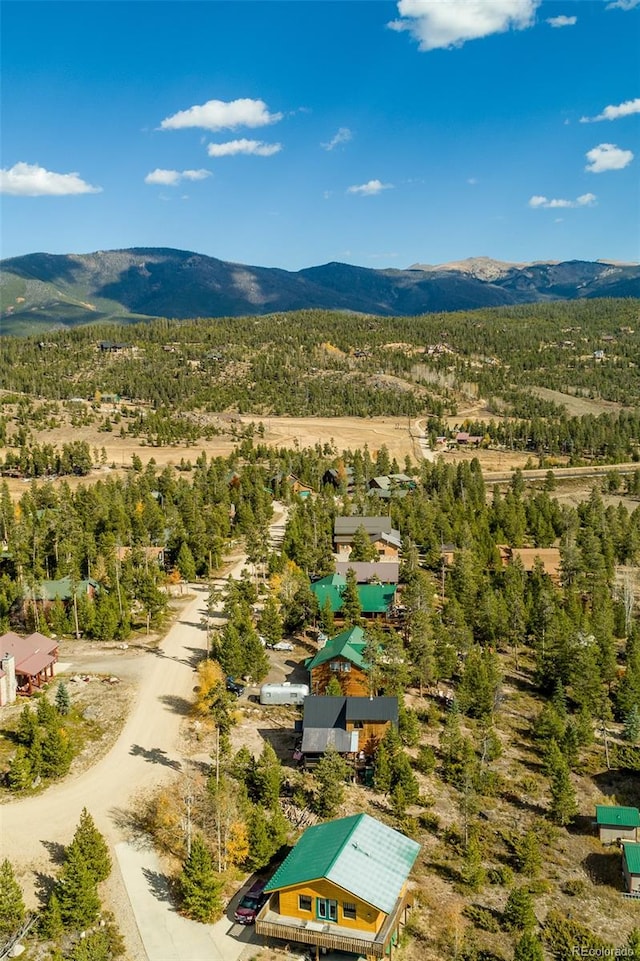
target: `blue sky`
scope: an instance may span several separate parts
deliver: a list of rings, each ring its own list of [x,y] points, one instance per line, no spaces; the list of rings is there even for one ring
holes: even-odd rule
[[[399,0],[235,0],[203,2],[67,2],[2,2],[2,257],[38,251],[66,253],[138,246],[175,247],[249,264],[296,269],[335,260],[372,267],[405,267],[415,263],[443,263],[479,254],[507,261],[608,258],[625,261],[640,260],[640,74],[640,0]]]

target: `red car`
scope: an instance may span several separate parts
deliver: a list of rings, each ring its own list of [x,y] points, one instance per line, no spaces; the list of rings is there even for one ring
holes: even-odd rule
[[[266,881],[260,880],[255,882],[242,898],[235,912],[234,919],[236,923],[247,925],[255,923],[257,913],[266,901],[268,896],[264,891]]]

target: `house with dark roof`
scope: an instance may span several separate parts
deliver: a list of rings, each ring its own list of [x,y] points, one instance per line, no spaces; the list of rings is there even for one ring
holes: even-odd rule
[[[347,516],[336,517],[334,523],[334,546],[339,560],[348,557],[352,550],[354,537],[358,528],[364,528],[371,543],[376,549],[380,557],[397,558],[401,547],[401,539],[400,532],[393,528],[391,520],[388,516],[367,516],[351,515]]]
[[[29,696],[41,690],[54,675],[54,665],[58,659],[59,641],[36,632],[26,637],[21,637],[13,632],[9,632],[0,636],[0,706],[15,700],[17,694]]]
[[[410,873],[420,851],[418,843],[366,814],[358,814],[308,827],[265,888],[268,900],[257,915],[255,929],[258,935],[314,947],[317,959],[321,951],[343,951],[369,959],[388,958],[392,961],[394,949],[412,901],[408,884]]]
[[[624,840],[638,841],[638,829],[640,825],[640,811],[634,807],[628,807],[608,805],[596,805],[596,824],[601,842],[606,844],[611,843],[619,843]]]
[[[361,695],[366,696],[371,692],[364,653],[366,646],[365,631],[360,627],[354,626],[333,637],[312,657],[304,663],[310,675],[310,689],[313,695],[323,695],[332,677],[338,678],[343,694],[351,696]]]
[[[397,584],[384,584],[369,583],[357,585],[358,595],[363,616],[378,617],[386,617],[391,607],[393,607],[397,588]],[[311,583],[311,591],[315,594],[320,610],[324,607],[328,598],[333,614],[339,613],[343,604],[343,595],[346,585],[346,577],[338,574],[332,574]]]
[[[346,489],[347,493],[353,492],[354,488],[354,472],[352,467],[334,467],[326,470],[322,477],[322,485],[329,485],[339,490],[343,485]]]
[[[304,699],[301,752],[306,766],[311,766],[319,760],[330,746],[354,763],[359,761],[364,762],[374,756],[377,747],[389,727],[398,725],[398,697],[354,697],[316,696],[310,695]]]

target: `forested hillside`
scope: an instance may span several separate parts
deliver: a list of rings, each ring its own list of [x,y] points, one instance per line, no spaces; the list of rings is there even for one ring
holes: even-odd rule
[[[29,429],[50,425],[93,423],[105,431],[144,439],[154,445],[194,442],[217,431],[215,414],[236,412],[264,417],[280,415],[426,417],[431,441],[446,432],[443,416],[455,413],[461,397],[483,397],[496,419],[467,426],[485,442],[543,455],[565,454],[573,462],[633,460],[640,436],[637,420],[640,401],[640,328],[636,329],[638,300],[597,300],[568,303],[552,303],[405,318],[362,317],[319,311],[271,315],[267,317],[173,322],[163,321],[120,327],[101,326],[59,332],[46,338],[6,338],[0,341],[0,387],[5,391],[0,412],[0,439],[19,449],[29,445]],[[584,416],[570,416],[561,398],[601,402],[596,412],[585,403]],[[553,401],[545,397],[550,388],[558,392]]]

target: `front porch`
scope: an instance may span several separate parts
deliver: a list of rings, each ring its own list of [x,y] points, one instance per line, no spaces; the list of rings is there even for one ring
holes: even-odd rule
[[[275,938],[289,942],[295,942],[315,947],[316,961],[320,960],[320,949],[348,952],[354,955],[365,957],[369,961],[379,958],[393,958],[393,948],[397,942],[399,930],[406,922],[407,911],[411,905],[411,900],[408,894],[399,898],[378,933],[360,931],[333,923],[317,920],[313,921],[279,914],[275,909],[278,905],[278,894],[274,893],[263,907],[256,918],[255,931],[266,939]]]

